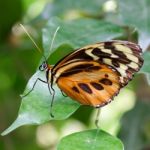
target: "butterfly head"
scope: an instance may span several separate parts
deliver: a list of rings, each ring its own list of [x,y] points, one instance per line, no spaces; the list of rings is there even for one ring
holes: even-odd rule
[[[44,71],[48,69],[48,65],[46,61],[42,61],[44,62],[39,66],[39,70],[41,71]]]

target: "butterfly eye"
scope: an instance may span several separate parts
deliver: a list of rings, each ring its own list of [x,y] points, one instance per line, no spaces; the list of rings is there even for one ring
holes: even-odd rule
[[[47,64],[48,63],[44,62],[39,66],[39,70],[42,71],[46,70],[47,68]]]

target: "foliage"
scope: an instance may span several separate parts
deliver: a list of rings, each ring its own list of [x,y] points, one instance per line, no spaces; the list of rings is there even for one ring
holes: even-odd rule
[[[115,138],[107,133],[106,133],[103,131],[95,129],[96,130],[89,130],[82,132],[75,133],[65,137],[62,139],[58,146],[58,150],[71,150],[69,149],[75,150],[79,149],[86,150],[88,149],[93,150],[99,149],[104,150],[109,149],[114,150],[118,150],[123,149],[123,146],[120,140],[116,138]]]
[[[150,34],[149,27],[150,18],[148,14],[150,5],[148,0],[136,0],[131,1],[127,0],[112,1],[116,7],[110,11],[106,9],[106,1],[102,0],[92,0],[94,1],[86,0],[77,1],[71,0],[55,0],[52,2],[45,2],[45,7],[43,10],[37,17],[30,19],[28,11],[34,8],[36,1],[13,1],[13,7],[10,8],[12,1],[8,0],[2,4],[10,13],[4,13],[4,8],[0,10],[1,14],[0,37],[1,48],[0,79],[1,85],[0,89],[1,103],[1,130],[5,128],[10,121],[14,118],[20,103],[16,99],[20,100],[19,93],[21,93],[28,79],[29,79],[27,86],[23,94],[27,93],[32,87],[36,79],[40,77],[44,80],[46,75],[37,70],[34,74],[35,69],[43,60],[38,52],[35,51],[30,40],[17,30],[15,24],[21,20],[25,22],[29,28],[29,31],[39,44],[43,46],[45,56],[49,58],[49,63],[54,64],[64,56],[75,49],[88,44],[95,43],[99,41],[104,41],[112,39],[120,39],[131,40],[137,42],[142,46],[144,53],[144,58],[145,62],[140,72],[147,75],[149,80],[149,64],[150,54],[147,50],[150,42],[149,39]],[[57,148],[58,150],[77,149],[83,150],[88,148],[96,150],[97,149],[106,149],[123,150],[123,143],[126,149],[132,149],[139,150],[149,148],[150,138],[149,118],[150,118],[149,108],[149,88],[143,81],[143,75],[140,75],[128,87],[132,87],[132,91],[138,96],[135,107],[130,111],[124,114],[120,126],[120,131],[117,132],[122,141],[113,136],[108,133],[101,130],[85,130],[63,137],[60,141]],[[4,135],[23,125],[32,124],[36,124],[40,125],[49,121],[56,126],[57,130],[61,130],[61,128],[73,113],[75,114],[72,118],[79,118],[85,120],[82,118],[88,118],[92,115],[91,110],[87,111],[87,114],[84,114],[84,109],[76,102],[67,97],[64,97],[59,89],[55,85],[55,98],[52,110],[54,117],[53,119],[50,115],[50,105],[51,97],[46,84],[38,82],[33,90],[29,95],[22,99],[17,118],[11,126],[1,134]],[[30,133],[29,128],[22,127],[13,132],[19,134],[17,135],[10,134],[6,137],[2,137],[3,143],[0,143],[0,149],[22,149],[45,149],[49,147],[40,148],[35,141],[31,144],[27,144],[25,148],[20,144],[35,138],[33,134],[37,127],[30,127],[31,131]],[[57,27],[60,27],[56,36],[52,49],[50,51],[50,45],[55,31]],[[5,143],[12,138],[14,139],[13,144],[8,147]],[[87,122],[82,120],[82,122],[88,129],[90,120]],[[53,149],[54,144],[48,146]],[[21,128],[27,129],[24,132]],[[55,123],[51,120],[57,120]],[[96,140],[93,142],[94,137]],[[129,122],[131,126],[128,126]]]

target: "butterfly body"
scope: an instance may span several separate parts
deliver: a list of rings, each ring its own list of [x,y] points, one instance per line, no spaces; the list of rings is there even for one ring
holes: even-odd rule
[[[88,105],[96,107],[100,107],[105,105],[109,103],[113,98],[115,96],[119,93],[120,89],[126,85],[131,80],[133,76],[141,67],[143,63],[143,60],[141,56],[142,51],[140,47],[136,44],[126,41],[115,41],[110,41],[98,43],[86,46],[75,51],[69,54],[63,58],[51,68],[52,67],[48,67],[47,74],[47,79],[51,86],[51,88],[55,82],[61,90],[68,96],[84,105]]]

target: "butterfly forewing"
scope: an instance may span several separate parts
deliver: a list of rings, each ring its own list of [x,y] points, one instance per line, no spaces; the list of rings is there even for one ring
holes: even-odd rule
[[[141,48],[136,44],[130,42],[124,41],[108,41],[86,46],[73,52],[65,57],[56,64],[52,69],[52,76],[53,82],[56,82],[62,91],[64,91],[67,95],[83,104],[95,106],[95,107],[104,105],[111,101],[115,95],[119,92],[120,88],[126,85],[132,78],[133,74],[139,70],[143,64],[143,60],[141,56]]]

